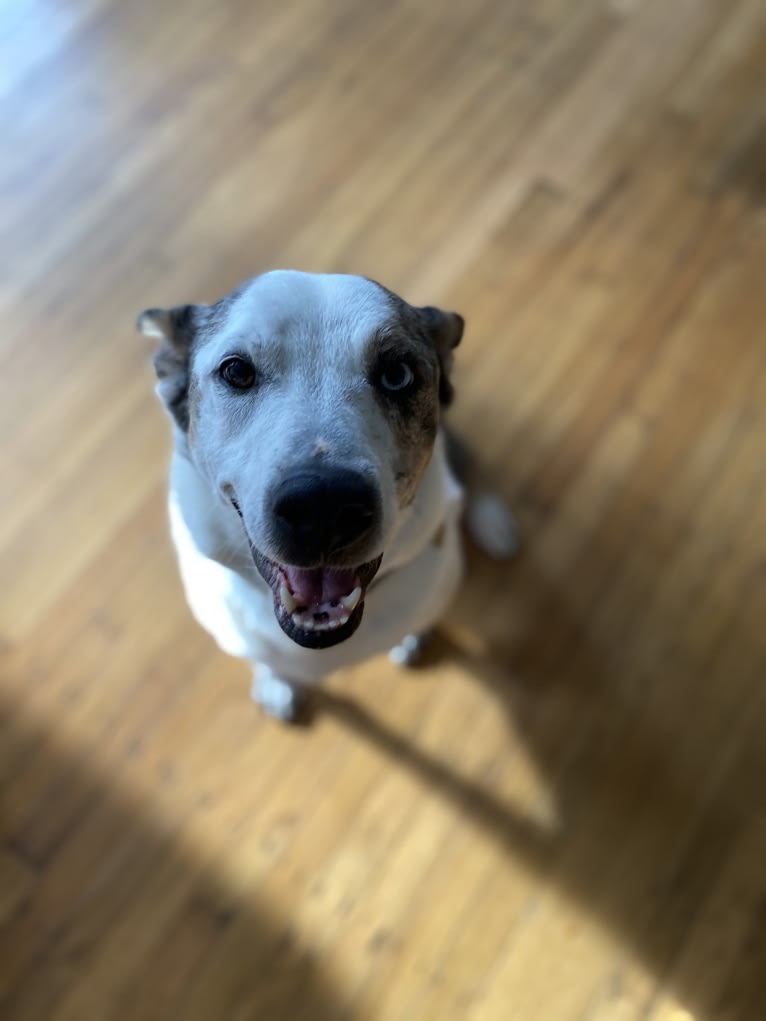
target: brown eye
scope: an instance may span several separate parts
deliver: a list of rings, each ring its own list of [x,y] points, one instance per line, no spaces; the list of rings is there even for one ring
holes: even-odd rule
[[[414,381],[414,372],[405,361],[393,361],[386,364],[380,374],[379,380],[382,388],[390,392],[400,392],[409,388]]]
[[[234,356],[223,361],[219,368],[219,374],[226,384],[235,389],[242,390],[250,389],[256,381],[256,370],[250,361],[242,357]]]

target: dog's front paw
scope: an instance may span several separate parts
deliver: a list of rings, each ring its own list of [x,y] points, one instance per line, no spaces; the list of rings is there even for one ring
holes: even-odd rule
[[[306,696],[304,689],[274,675],[268,667],[259,664],[252,682],[251,691],[251,697],[269,716],[291,724],[297,721],[304,707]]]

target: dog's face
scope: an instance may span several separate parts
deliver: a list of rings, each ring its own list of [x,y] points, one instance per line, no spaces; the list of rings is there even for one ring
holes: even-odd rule
[[[275,615],[284,632],[299,645],[315,649],[334,645],[348,638],[361,622],[366,588],[375,575],[402,510],[412,502],[432,452],[442,404],[449,402],[451,352],[462,336],[462,318],[432,308],[416,309],[374,282],[351,276],[319,276],[280,270],[254,279],[215,305],[145,311],[138,321],[140,331],[163,340],[155,359],[160,394],[187,440],[190,457],[220,500],[239,514],[258,570],[273,590]]]

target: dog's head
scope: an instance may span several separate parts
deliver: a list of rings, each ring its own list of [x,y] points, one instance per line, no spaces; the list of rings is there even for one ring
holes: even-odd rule
[[[361,622],[366,588],[378,569],[401,512],[412,503],[432,452],[443,404],[450,402],[452,350],[462,337],[463,321],[457,314],[412,306],[374,282],[356,277],[277,271],[253,279],[213,306],[191,305],[145,311],[139,319],[139,331],[163,341],[155,359],[159,393],[186,439],[189,455],[219,500],[239,514],[257,568],[273,591],[276,618],[287,636],[306,648],[325,648],[347,639]]]

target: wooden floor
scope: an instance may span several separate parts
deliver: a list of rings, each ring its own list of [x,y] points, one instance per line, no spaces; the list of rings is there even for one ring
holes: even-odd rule
[[[479,0],[475,3],[247,0],[6,2],[0,14],[0,257],[0,726],[0,1016],[6,1021],[340,1021],[680,1021],[758,1021],[766,1003],[766,11],[763,0]],[[381,660],[330,680],[309,729],[288,730],[264,719],[248,699],[248,667],[219,653],[186,611],[167,534],[163,496],[170,430],[153,392],[149,343],[133,334],[134,314],[149,305],[216,298],[251,273],[279,265],[370,274],[417,302],[442,303],[466,315],[453,418],[516,508],[524,529],[523,555],[508,567],[471,552],[468,582],[424,668],[408,674]]]

